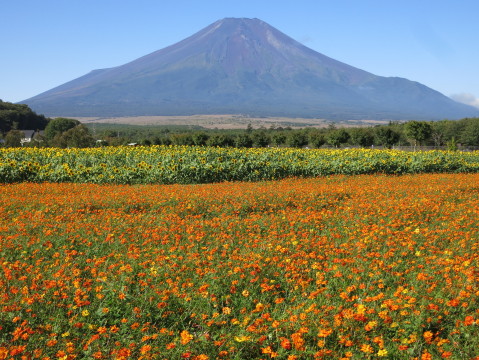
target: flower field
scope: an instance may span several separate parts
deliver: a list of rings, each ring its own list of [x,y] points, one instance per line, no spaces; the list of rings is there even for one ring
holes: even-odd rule
[[[229,181],[253,181],[274,180],[292,177],[311,177],[335,174],[345,174],[349,175],[370,174],[459,173],[479,173],[479,152],[450,152],[446,151],[408,152],[389,150],[355,149],[340,150],[275,148],[245,149],[180,146],[153,146],[149,147],[114,147],[79,149],[35,148],[0,148],[0,183],[10,183],[26,181],[35,182],[70,182],[108,184],[179,184],[207,183]]]
[[[394,175],[377,174],[352,176],[338,175],[308,179],[192,185],[134,185],[55,183],[20,183],[0,185],[0,359],[347,359],[479,359],[479,174],[438,174]],[[158,160],[155,151],[169,152],[168,148],[151,149],[128,149],[107,150],[88,150],[80,156],[78,151],[30,150],[36,158],[22,158],[22,152],[2,150],[2,163],[15,162],[11,167],[29,166],[23,162],[31,161],[31,177],[51,171],[63,181],[80,179],[78,157],[97,177],[113,175],[116,182],[138,182],[138,178],[117,178],[111,167],[122,168],[101,157],[101,151],[111,151],[132,165],[142,158],[148,167]],[[333,151],[321,154],[287,150],[280,160],[294,169],[295,161],[313,162],[316,155],[331,166],[339,155]],[[476,154],[458,155],[446,153],[423,154],[429,167],[440,161],[476,167]],[[248,152],[227,152],[222,161],[209,159],[210,149],[204,156],[206,163],[228,168],[233,160],[248,159]],[[361,159],[383,156],[392,162],[399,153],[347,152]],[[184,157],[177,154],[170,164],[180,164],[179,158],[192,160],[186,147]],[[273,149],[257,161],[267,162],[278,153]],[[52,166],[47,170],[41,157],[51,156]],[[93,172],[104,163],[109,171]],[[412,168],[417,155],[409,154]],[[88,151],[98,154],[86,161]],[[70,175],[66,165],[75,163]]]

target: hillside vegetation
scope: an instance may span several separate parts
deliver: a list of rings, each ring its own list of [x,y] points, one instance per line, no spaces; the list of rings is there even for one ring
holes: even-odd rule
[[[6,133],[11,130],[20,129],[30,129],[34,130],[39,129],[44,129],[49,121],[42,115],[38,115],[34,112],[25,104],[14,104],[0,100],[0,133]]]

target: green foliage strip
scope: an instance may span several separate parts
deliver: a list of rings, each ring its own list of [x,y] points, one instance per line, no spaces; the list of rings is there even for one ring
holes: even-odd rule
[[[364,174],[463,173],[479,173],[479,152],[430,151],[426,152],[405,152],[392,150],[353,149],[339,150],[275,148],[257,149],[246,149],[182,146],[152,146],[150,147],[114,147],[77,149],[35,148],[20,148],[0,149],[0,183],[24,182],[67,182],[90,183],[139,184],[184,184],[232,181],[257,181],[281,179],[291,177],[312,177],[339,174],[353,175]]]

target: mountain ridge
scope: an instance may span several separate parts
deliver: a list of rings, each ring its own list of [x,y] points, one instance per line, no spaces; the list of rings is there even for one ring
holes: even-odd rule
[[[226,18],[217,21],[181,41],[122,65],[110,68],[94,70],[85,75],[24,101],[28,105],[37,112],[43,112],[49,115],[101,116],[178,115],[237,113],[263,116],[320,117],[330,119],[435,119],[474,116],[479,113],[472,108],[454,101],[436,91],[416,82],[396,77],[381,77],[330,58],[305,46],[259,19],[235,18]]]

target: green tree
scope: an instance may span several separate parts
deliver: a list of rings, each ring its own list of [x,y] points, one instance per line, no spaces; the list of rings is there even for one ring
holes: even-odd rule
[[[356,145],[363,147],[369,147],[373,145],[374,143],[374,134],[371,128],[354,128],[349,131],[350,135],[350,140],[351,144]]]
[[[447,141],[447,133],[446,133],[449,126],[448,121],[442,120],[444,121],[438,121],[431,124],[432,129],[431,136],[432,141],[433,140],[434,144],[436,147],[443,146]]]
[[[470,119],[466,119],[464,128],[461,133],[460,140],[462,144],[472,146],[479,146],[479,118],[474,118]]]
[[[177,145],[194,145],[194,141],[192,135],[188,133],[181,133],[177,134],[174,134],[170,135],[170,137],[172,144]]]
[[[396,131],[390,126],[380,126],[375,129],[375,135],[377,142],[377,144],[385,147],[389,149],[398,142],[400,138],[400,134]]]
[[[268,136],[264,130],[255,130],[251,135],[252,142],[254,147],[265,147],[269,145],[270,140]]]
[[[18,130],[10,130],[6,135],[4,140],[5,140],[4,146],[9,147],[20,147],[21,145],[21,141],[24,137],[24,133],[22,131]]]
[[[319,148],[326,143],[326,139],[323,132],[321,130],[317,129],[313,129],[308,132],[308,140],[310,145],[315,148]]]
[[[194,145],[199,146],[205,146],[209,137],[209,135],[204,132],[197,132],[192,135],[192,137]]]
[[[287,138],[286,140],[286,144],[291,147],[297,148],[301,148],[307,145],[308,145],[308,138],[304,132],[296,130],[289,133]]]
[[[95,145],[95,139],[91,135],[87,127],[80,124],[58,135],[53,139],[52,143],[56,146],[64,148],[69,147],[82,148],[91,147]]]
[[[326,136],[326,142],[335,147],[339,147],[340,145],[345,143],[349,140],[350,136],[348,132],[344,129],[336,129],[329,131],[327,135]]]
[[[244,132],[246,133],[242,133],[236,136],[235,141],[235,146],[239,148],[251,148],[253,145],[253,141],[251,137],[248,132]]]
[[[280,132],[274,132],[271,137],[271,141],[273,145],[278,146],[284,145],[286,142],[287,138],[286,134],[282,131],[278,131]]]
[[[49,122],[45,129],[45,136],[48,140],[52,140],[57,136],[81,124],[78,120],[66,118],[55,118]]]
[[[229,147],[233,147],[235,143],[234,139],[231,135],[225,134],[214,134],[208,139],[207,144],[208,146]]]
[[[172,143],[171,139],[169,135],[166,135],[164,136],[160,138],[159,137],[160,143],[160,145],[164,145],[169,146],[167,145],[172,145]]]
[[[414,140],[414,146],[420,145],[431,137],[432,132],[432,128],[430,124],[426,122],[422,121],[410,121],[405,124],[405,135]]]

